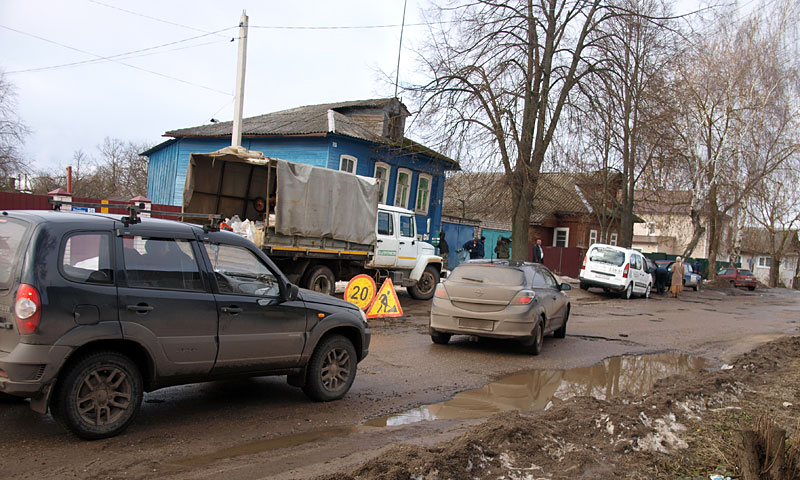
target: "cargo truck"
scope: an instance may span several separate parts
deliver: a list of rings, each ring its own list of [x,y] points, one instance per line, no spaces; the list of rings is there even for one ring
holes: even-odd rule
[[[431,244],[421,241],[417,231],[414,213],[409,210],[378,203],[379,185],[374,178],[361,177],[350,173],[265,157],[260,153],[231,147],[216,152],[191,154],[184,187],[183,208],[184,213],[216,213],[255,222],[252,239],[279,267],[292,282],[309,289],[328,294],[334,294],[336,281],[347,280],[358,274],[366,273],[379,282],[390,277],[394,284],[406,287],[410,295],[417,299],[431,299],[442,274],[442,259]]]

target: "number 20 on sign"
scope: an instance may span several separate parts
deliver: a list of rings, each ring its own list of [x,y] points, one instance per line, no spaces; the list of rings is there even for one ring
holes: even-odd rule
[[[359,307],[360,309],[365,310],[369,307],[375,297],[377,288],[375,282],[370,276],[363,274],[354,277],[350,280],[346,288],[345,295],[345,299],[349,302]]]

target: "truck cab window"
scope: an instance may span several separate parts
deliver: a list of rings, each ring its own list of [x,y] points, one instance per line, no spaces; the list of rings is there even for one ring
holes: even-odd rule
[[[394,235],[393,228],[393,219],[391,214],[387,212],[378,212],[378,234],[383,235]]]
[[[400,235],[404,237],[414,237],[415,233],[413,217],[406,215],[400,215]]]

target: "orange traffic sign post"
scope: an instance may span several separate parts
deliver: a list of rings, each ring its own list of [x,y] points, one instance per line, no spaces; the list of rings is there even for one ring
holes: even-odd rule
[[[347,285],[345,293],[345,300],[357,306],[361,309],[366,311],[376,296],[376,285],[373,279],[369,275],[361,274],[352,278]]]
[[[387,278],[378,291],[376,296],[372,303],[368,308],[366,312],[367,318],[390,317],[402,317],[403,313],[391,279]]]

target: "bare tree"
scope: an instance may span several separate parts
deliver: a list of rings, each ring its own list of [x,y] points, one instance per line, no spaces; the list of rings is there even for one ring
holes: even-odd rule
[[[437,7],[431,13],[431,31],[426,45],[421,54],[422,67],[430,82],[408,88],[419,102],[422,120],[432,134],[428,137],[448,151],[484,168],[500,167],[511,190],[513,257],[518,260],[526,260],[528,249],[528,229],[540,170],[556,133],[556,129],[575,86],[600,68],[601,59],[597,55],[598,41],[605,35],[602,28],[606,21],[618,13],[599,0],[518,0],[514,1],[474,0],[463,3]]]
[[[693,236],[684,253],[685,257],[691,254],[708,227],[709,249],[709,277],[715,278],[717,256],[720,250],[724,218],[745,200],[767,175],[776,170],[797,148],[789,141],[797,113],[796,108],[785,109],[794,102],[785,94],[797,75],[796,66],[785,55],[784,35],[792,17],[796,17],[798,9],[791,1],[779,4],[764,5],[742,21],[732,17],[720,19],[717,30],[708,34],[683,56],[687,60],[679,69],[675,89],[679,91],[679,112],[672,130],[680,140],[681,147],[675,154],[685,160],[686,173],[692,184],[692,197],[690,211],[694,229]],[[753,148],[751,130],[765,120],[765,116],[771,117],[770,122],[777,122],[769,132],[759,127],[762,147]]]
[[[0,71],[0,175],[5,179],[21,173],[27,172],[27,168],[22,158],[20,149],[28,132],[27,128],[18,117],[16,109],[16,96],[13,86]],[[8,182],[3,182],[4,186],[10,185]]]

